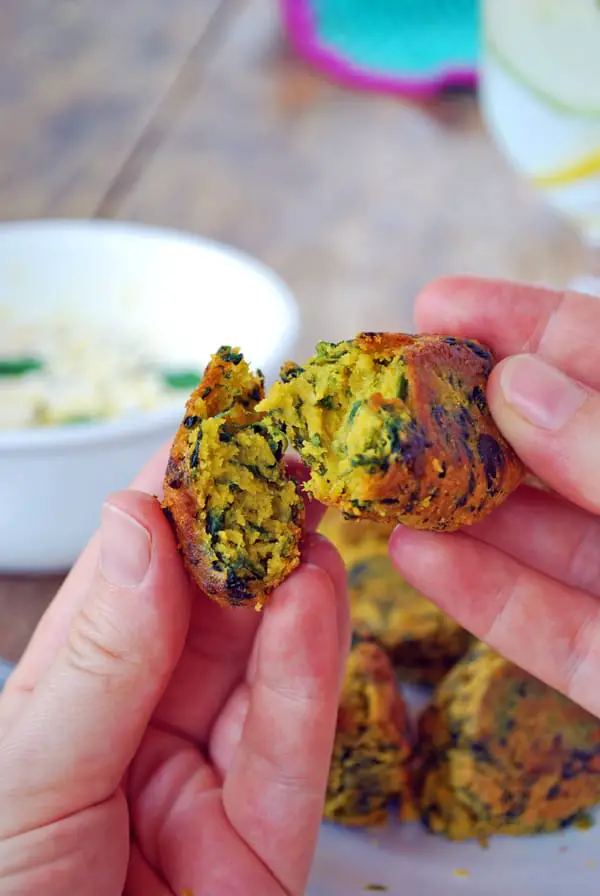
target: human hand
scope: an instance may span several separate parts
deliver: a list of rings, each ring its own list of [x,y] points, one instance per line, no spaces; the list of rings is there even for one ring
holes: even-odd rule
[[[418,330],[477,338],[490,346],[500,362],[491,375],[487,396],[495,421],[525,463],[555,494],[524,485],[486,520],[456,534],[437,534],[397,528],[390,541],[390,556],[406,579],[476,635],[511,660],[600,717],[600,711],[600,501],[600,300],[587,296],[501,282],[456,278],[435,281],[418,297],[415,314]]]
[[[102,523],[46,613],[0,700],[0,892],[5,896],[84,894],[88,896],[146,896],[304,893],[322,813],[337,710],[339,686],[350,642],[344,567],[330,543],[314,533],[320,509],[308,504],[303,563],[279,588],[263,613],[221,607],[200,593],[185,574],[170,527],[151,493],[159,492],[166,461],[164,450],[143,470],[132,488],[113,496],[103,509]]]

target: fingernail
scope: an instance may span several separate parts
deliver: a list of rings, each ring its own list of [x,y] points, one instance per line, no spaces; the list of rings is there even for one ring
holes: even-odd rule
[[[534,355],[523,355],[511,358],[504,362],[500,376],[500,386],[506,402],[520,416],[534,426],[550,431],[556,431],[562,428],[583,404],[588,396],[588,392],[561,371]]]
[[[151,552],[151,542],[150,533],[134,518],[119,508],[106,503],[102,510],[100,537],[100,569],[105,579],[114,586],[132,588],[139,586],[145,577],[150,564]]]

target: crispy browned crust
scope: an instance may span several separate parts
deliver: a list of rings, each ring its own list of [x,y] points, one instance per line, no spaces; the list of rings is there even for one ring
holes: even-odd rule
[[[299,551],[289,561],[282,573],[276,580],[266,580],[244,583],[228,570],[216,570],[213,565],[214,557],[207,538],[199,532],[196,519],[197,505],[192,485],[187,421],[194,417],[205,419],[215,416],[228,408],[231,402],[231,389],[227,377],[237,365],[215,354],[207,366],[203,378],[188,400],[183,420],[176,433],[171,450],[164,479],[164,497],[161,505],[174,530],[185,565],[194,582],[210,597],[223,605],[262,608],[272,592],[293,570],[299,563]],[[252,376],[253,386],[244,402],[237,405],[230,412],[232,421],[239,423],[250,422],[260,418],[254,411],[255,404],[265,396],[262,377]],[[304,509],[303,504],[296,521],[289,525],[298,546],[303,533]],[[285,465],[282,458],[280,465],[283,476],[287,477]]]
[[[338,502],[340,509],[351,517],[398,522],[416,529],[453,531],[482,519],[503,502],[525,477],[525,468],[495,424],[485,398],[486,382],[495,363],[491,351],[479,342],[443,336],[418,336],[384,333],[361,333],[355,340],[361,351],[383,356],[402,351],[406,366],[407,396],[404,402],[375,395],[371,397],[373,407],[403,405],[409,409],[413,422],[415,437],[402,456],[390,464],[385,474],[370,478],[359,509],[351,496]],[[375,505],[371,511],[363,505],[369,502]]]
[[[560,829],[582,820],[582,814],[600,801],[600,722],[583,709],[494,652],[490,647],[477,641],[437,688],[431,703],[419,720],[418,766],[414,777],[423,821],[430,831],[443,834],[451,840],[477,839],[484,843],[494,834],[529,835]]]

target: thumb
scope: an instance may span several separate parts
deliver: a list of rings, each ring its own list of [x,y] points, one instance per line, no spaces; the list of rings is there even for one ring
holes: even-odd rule
[[[0,836],[8,836],[47,823],[108,799],[117,788],[183,649],[189,618],[189,586],[168,524],[155,498],[127,490],[110,498],[102,510],[99,561],[81,607],[70,627],[65,644],[0,743],[0,801],[7,809],[0,820]]]
[[[600,454],[600,396],[591,389],[570,378],[564,373],[538,356],[524,354],[511,357],[499,363],[492,373],[488,389],[488,400],[493,416],[503,433],[530,470],[552,488],[573,502],[596,514],[600,513],[600,477],[598,473],[598,458]]]

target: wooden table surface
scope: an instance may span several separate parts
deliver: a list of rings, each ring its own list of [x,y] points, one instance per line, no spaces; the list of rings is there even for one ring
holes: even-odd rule
[[[0,217],[112,217],[186,228],[248,250],[275,268],[290,284],[300,302],[303,324],[299,357],[308,354],[317,339],[350,336],[359,330],[412,328],[411,300],[424,283],[436,275],[460,272],[562,283],[577,266],[576,240],[511,171],[485,135],[474,97],[454,96],[419,106],[392,98],[356,94],[329,83],[292,57],[279,31],[275,0],[118,0],[4,0],[0,38]],[[0,577],[0,656],[17,659],[62,577]]]

